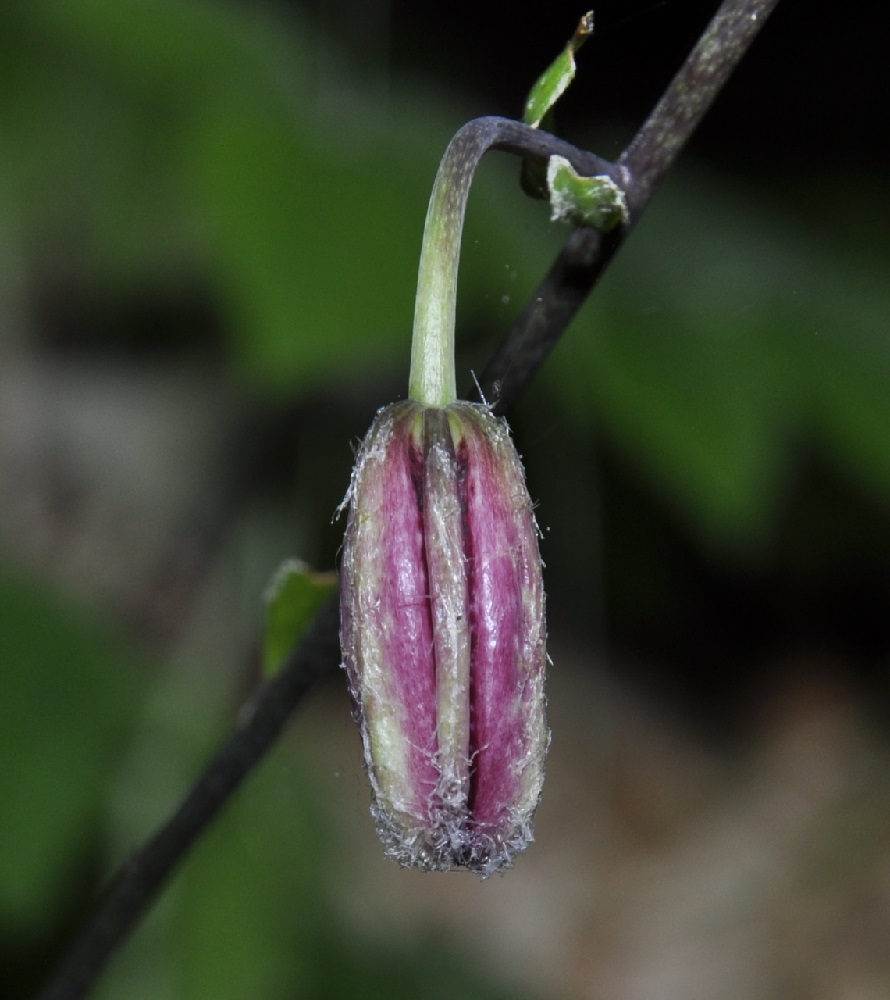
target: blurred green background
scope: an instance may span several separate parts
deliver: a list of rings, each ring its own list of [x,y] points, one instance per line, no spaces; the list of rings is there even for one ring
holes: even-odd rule
[[[890,362],[886,168],[876,38],[860,21],[786,0],[625,248],[511,419],[544,532],[554,668],[551,710],[555,738],[537,843],[506,878],[480,885],[463,876],[414,876],[380,859],[346,699],[335,676],[190,857],[148,921],[113,962],[97,997],[812,997],[890,985],[883,929],[890,925],[887,722],[890,567]],[[435,5],[78,0],[0,7],[0,995],[31,996],[87,913],[102,881],[171,809],[258,681],[263,588],[280,560],[293,555],[324,571],[335,565],[342,524],[331,519],[348,483],[352,452],[377,407],[404,395],[417,258],[428,191],[447,140],[465,120],[484,113],[517,114],[529,83],[563,44],[582,10],[560,1],[525,21],[507,3]],[[565,137],[614,157],[663,89],[716,5],[611,1],[597,7],[598,27],[560,121]],[[565,238],[519,190],[517,162],[498,154],[485,163],[472,194],[460,277],[458,378],[468,387]],[[845,945],[829,970],[824,941]]]

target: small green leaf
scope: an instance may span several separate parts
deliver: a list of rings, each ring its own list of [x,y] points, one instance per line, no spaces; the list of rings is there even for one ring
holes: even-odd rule
[[[314,573],[303,562],[292,559],[284,562],[274,576],[265,594],[266,610],[266,626],[263,655],[263,668],[266,675],[271,676],[277,672],[321,605],[335,587],[337,579],[335,573]]]
[[[533,128],[537,128],[558,99],[565,91],[575,76],[575,64],[574,55],[583,43],[593,32],[594,17],[592,10],[581,18],[575,32],[561,53],[536,81],[529,94],[524,108],[523,121]]]
[[[582,178],[563,157],[551,157],[546,167],[540,163],[523,160],[520,178],[522,188],[530,197],[549,200],[552,208],[551,221],[562,221],[578,226],[587,226],[606,231],[627,220],[627,210],[622,191],[608,177]],[[593,31],[594,19],[592,10],[581,18],[575,32],[563,50],[533,85],[525,104],[523,122],[533,128],[543,126],[553,132],[552,108],[573,80],[576,72],[575,53]]]
[[[628,221],[628,212],[624,191],[606,175],[583,177],[577,173],[566,158],[559,156],[550,156],[546,176],[551,206],[551,221],[565,222],[578,226],[587,226],[606,232]]]

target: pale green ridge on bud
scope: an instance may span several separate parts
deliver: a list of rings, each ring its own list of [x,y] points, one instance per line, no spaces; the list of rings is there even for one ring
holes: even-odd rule
[[[565,157],[553,155],[549,158],[546,177],[551,207],[551,221],[565,222],[578,226],[587,226],[606,232],[629,221],[628,211],[624,192],[612,179],[605,175],[590,177],[580,176]]]
[[[453,473],[457,463],[449,411],[429,408],[424,415],[424,448],[427,458],[424,472],[426,548],[427,566],[436,569],[437,586],[430,596],[433,625],[435,659],[440,668],[437,677],[437,729],[440,777],[438,790],[444,810],[465,811],[469,792],[471,648],[464,545],[464,524],[457,479]]]

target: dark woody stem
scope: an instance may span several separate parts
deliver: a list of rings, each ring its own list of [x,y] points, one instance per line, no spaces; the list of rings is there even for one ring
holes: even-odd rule
[[[474,166],[487,148],[500,148],[527,158],[544,159],[554,154],[565,156],[581,174],[607,174],[626,191],[630,213],[630,226],[602,235],[592,230],[574,230],[531,302],[503,342],[481,380],[482,389],[502,411],[515,401],[562,333],[648,201],[653,190],[740,59],[778,0],[724,0],[713,22],[616,167],[518,122],[483,118],[464,127],[467,163],[475,156]],[[78,1000],[89,993],[111,955],[145,914],[181,860],[275,740],[314,683],[338,663],[337,599],[329,600],[278,673],[262,687],[230,737],[216,753],[175,811],[117,872],[94,913],[37,1000]]]
[[[779,0],[734,0],[724,2],[687,59],[619,161],[629,171],[631,180],[627,193],[632,222],[636,219],[650,199],[655,187],[673,163],[777,4]]]

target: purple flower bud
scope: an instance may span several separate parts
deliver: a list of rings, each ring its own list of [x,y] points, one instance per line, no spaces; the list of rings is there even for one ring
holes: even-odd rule
[[[543,586],[536,525],[520,461],[505,424],[482,406],[459,401],[438,409],[407,401],[380,409],[361,449],[348,495],[349,511],[341,570],[341,645],[374,797],[372,809],[388,854],[401,863],[438,871],[462,865],[485,876],[506,866],[531,841],[531,821],[539,799],[549,734],[544,719],[545,627]]]

